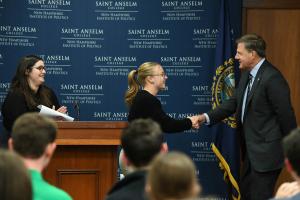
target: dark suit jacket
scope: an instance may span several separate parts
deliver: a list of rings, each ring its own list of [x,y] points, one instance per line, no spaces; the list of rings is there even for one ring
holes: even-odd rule
[[[147,171],[143,170],[139,170],[141,171],[136,171],[131,173],[127,175],[121,180],[114,185],[109,192],[105,200],[147,200],[147,198],[145,192],[145,187],[146,177]]]
[[[242,72],[239,84],[233,97],[227,101],[223,102],[219,107],[209,112],[208,115],[212,124],[216,123],[236,112],[237,122],[238,126],[237,130],[241,139],[242,152],[247,154],[252,165],[255,170],[260,172],[264,172],[282,168],[284,163],[283,151],[282,149],[281,142],[282,138],[286,135],[293,129],[297,127],[295,115],[290,100],[290,90],[287,82],[282,75],[279,70],[275,68],[272,64],[265,60],[261,66],[257,73],[251,89],[245,109],[243,124],[241,122],[241,115],[244,92],[247,85],[247,81],[250,71]]]

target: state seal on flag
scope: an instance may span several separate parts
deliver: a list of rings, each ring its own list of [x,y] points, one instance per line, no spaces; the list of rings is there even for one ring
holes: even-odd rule
[[[234,67],[234,60],[235,59],[231,58],[228,60],[224,61],[223,65],[220,65],[216,70],[214,78],[213,76],[212,95],[212,105],[213,109],[220,105],[224,100],[228,99],[232,96],[233,96],[235,86]],[[234,116],[231,116],[223,120],[223,122],[232,128],[236,128],[236,120]]]

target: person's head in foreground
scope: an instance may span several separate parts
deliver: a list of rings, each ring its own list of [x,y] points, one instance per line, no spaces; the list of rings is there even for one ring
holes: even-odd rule
[[[288,135],[283,139],[283,146],[285,157],[285,161],[286,167],[287,169],[294,179],[300,183],[300,137],[300,128],[298,128],[294,130]]]
[[[163,134],[160,127],[158,123],[150,119],[137,119],[132,121],[127,128],[123,130],[121,137],[121,143],[124,150],[124,153],[122,158],[124,163],[129,166],[136,168],[142,168],[147,167],[155,156],[161,152],[166,152],[166,144],[163,143]]]
[[[156,157],[153,161],[149,172],[147,178],[146,191],[150,200],[165,200],[192,199],[197,198],[200,193],[201,189],[196,176],[196,169],[194,164],[192,160],[186,155],[182,153],[176,152],[171,152],[167,154],[161,154]]]
[[[15,153],[11,151],[4,150],[0,150],[0,200],[32,200],[32,187],[30,177],[26,168],[23,162],[19,156]]]
[[[55,141],[57,132],[57,126],[55,122],[51,119],[33,112],[31,113],[26,113],[20,116],[15,122],[12,131],[12,136],[9,142],[9,147],[19,154],[24,160],[27,167],[36,169],[41,172],[49,163],[54,152],[56,147]]]

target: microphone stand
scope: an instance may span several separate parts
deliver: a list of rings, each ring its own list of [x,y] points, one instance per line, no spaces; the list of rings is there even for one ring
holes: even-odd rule
[[[80,119],[80,110],[79,105],[77,101],[74,101],[73,106],[75,110],[77,115],[76,116],[75,121],[79,121]]]

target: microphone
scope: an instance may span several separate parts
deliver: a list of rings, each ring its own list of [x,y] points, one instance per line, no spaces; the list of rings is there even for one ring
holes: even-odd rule
[[[79,105],[77,101],[74,101],[73,103],[73,107],[75,110],[77,115],[76,116],[75,121],[79,121],[80,119],[80,110]]]

